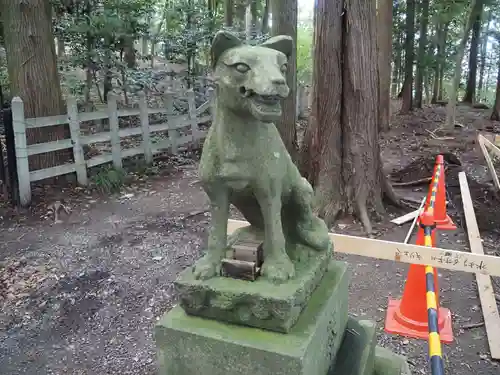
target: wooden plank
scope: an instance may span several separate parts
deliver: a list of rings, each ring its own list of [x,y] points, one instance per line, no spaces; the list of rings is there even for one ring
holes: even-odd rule
[[[73,151],[76,168],[77,180],[80,185],[85,186],[88,184],[88,179],[86,166],[85,159],[82,146],[80,140],[80,123],[78,113],[77,100],[73,97],[69,97],[67,100],[67,110],[70,129],[71,136],[71,140],[73,144]]]
[[[105,111],[96,111],[94,112],[83,112],[79,113],[79,117],[82,122],[93,121],[105,119],[109,118],[108,117],[108,113]]]
[[[27,151],[29,156],[34,155],[51,152],[64,149],[70,148],[74,147],[71,139],[64,139],[50,142],[41,143],[29,145],[27,147]]]
[[[121,152],[119,121],[117,113],[117,97],[113,93],[109,93],[108,98],[108,110],[110,133],[111,149],[112,153],[113,167],[118,170],[123,168]],[[135,128],[139,130],[141,129]]]
[[[192,141],[197,141],[199,138],[198,134],[200,129],[199,128],[198,117],[197,119],[196,110],[195,95],[194,91],[191,89],[186,92],[187,95],[188,107],[189,122],[191,126],[191,129]]]
[[[479,136],[478,134],[478,142],[481,150],[485,159],[492,178],[495,186],[497,190],[500,190],[500,183],[494,166],[488,151],[486,147],[485,143],[489,142],[490,143],[489,147],[495,150],[496,146],[492,144],[484,137],[480,134]]]
[[[420,264],[457,271],[495,276],[500,276],[500,257],[459,251],[394,242],[353,236],[330,233],[330,237],[333,242],[335,252],[340,253],[401,262],[411,264]],[[233,233],[236,229],[250,225],[245,221],[233,220],[228,220],[228,234]]]
[[[34,128],[39,128],[58,125],[63,125],[69,122],[67,115],[57,115],[55,116],[51,116],[35,118],[31,118],[25,119],[26,127],[31,129]]]
[[[20,97],[14,97],[11,102],[12,120],[15,144],[17,175],[20,205],[23,207],[27,207],[31,202],[31,191],[29,167],[26,133],[26,126],[24,114],[24,104]]]
[[[96,111],[94,112],[81,112],[79,115],[81,121],[92,121],[106,119],[109,117],[107,111]],[[140,115],[140,109],[121,109],[117,111],[118,117],[135,116]],[[164,113],[166,109],[162,108],[148,108],[148,115]]]
[[[91,158],[86,161],[87,168],[91,168],[95,166],[107,163],[112,161],[112,155],[110,154],[103,154]]]
[[[205,112],[208,108],[209,109],[211,102],[209,101],[204,102],[201,106],[196,109],[196,116],[198,116]]]
[[[172,154],[178,154],[178,147],[179,143],[178,140],[179,132],[175,127],[174,123],[171,119],[174,113],[174,93],[170,92],[165,92],[163,96],[163,103],[168,117],[168,121],[166,125],[168,126],[168,135],[170,143],[171,149]]]
[[[419,210],[416,210],[396,218],[392,220],[391,219],[391,223],[398,224],[396,225],[401,225],[415,218],[419,214]]]
[[[140,116],[141,127],[142,133],[142,146],[143,148],[145,161],[147,164],[151,164],[153,160],[153,156],[152,152],[150,134],[149,118],[146,97],[144,92],[141,92],[139,96]]]
[[[73,163],[67,164],[39,170],[31,171],[29,174],[31,182],[41,180],[52,177],[68,174],[76,171],[76,165]]]
[[[500,359],[500,316],[498,311],[495,297],[493,292],[493,288],[490,276],[482,274],[476,274],[476,278],[479,294],[491,356],[494,359]],[[469,242],[471,253],[480,255],[484,254],[482,242],[469,189],[465,172],[459,172],[459,181]]]

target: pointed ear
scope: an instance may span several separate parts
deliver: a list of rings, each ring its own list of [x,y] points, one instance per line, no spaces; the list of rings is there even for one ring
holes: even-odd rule
[[[270,38],[260,45],[263,47],[270,48],[281,52],[285,54],[289,59],[291,55],[293,48],[293,38],[287,35],[278,35]]]
[[[242,45],[241,40],[235,35],[227,31],[218,31],[214,37],[211,48],[212,67],[214,68],[217,62],[222,54],[229,49]]]

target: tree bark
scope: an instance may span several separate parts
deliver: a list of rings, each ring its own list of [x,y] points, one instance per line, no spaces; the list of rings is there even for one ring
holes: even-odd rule
[[[416,108],[422,108],[423,88],[426,65],[425,61],[427,56],[426,54],[427,46],[427,39],[429,11],[429,0],[422,0],[421,5],[422,12],[420,22],[420,35],[417,60],[416,82],[415,95],[415,99],[414,104]]]
[[[370,213],[378,214],[385,212],[382,200],[385,192],[395,198],[386,178],[383,174],[378,139],[379,130],[378,121],[378,81],[377,66],[372,63],[377,58],[375,2],[367,2],[363,0],[345,0],[345,15],[342,1],[318,0],[316,11],[316,40],[313,77],[315,91],[312,112],[312,119],[306,133],[304,152],[306,176],[316,189],[315,205],[318,213],[330,226],[340,214],[352,214],[359,218],[368,234],[372,229]]]
[[[442,101],[443,99],[444,88],[443,83],[445,66],[446,42],[448,34],[449,23],[447,23],[443,26],[442,43],[442,48],[440,57],[439,74],[439,84],[438,101]]]
[[[496,92],[496,96],[491,117],[491,120],[496,121],[500,121],[500,57],[499,59],[498,66],[497,83]]]
[[[437,46],[434,62],[434,66],[433,89],[431,103],[434,104],[439,100],[440,84],[442,83],[441,76],[441,68],[444,63],[445,37],[445,28],[441,20],[439,20],[439,16],[436,17],[437,22],[436,29],[436,48]]]
[[[447,111],[445,123],[445,128],[449,129],[453,129],[454,127],[456,115],[456,108],[458,89],[460,79],[461,75],[461,66],[464,54],[465,49],[472,24],[475,19],[474,9],[475,9],[476,0],[471,0],[469,15],[465,26],[463,32],[462,38],[457,50],[457,56],[456,58],[454,74],[451,91],[447,107]]]
[[[226,27],[232,27],[233,25],[234,11],[234,0],[225,0],[225,2],[224,23]]]
[[[393,0],[381,0],[378,4],[377,20],[378,38],[378,58],[379,80],[379,96],[380,100],[379,123],[382,131],[388,131],[390,127],[390,109],[391,71],[392,43],[392,26],[393,4]]]
[[[57,115],[65,113],[65,108],[62,97],[58,72],[54,38],[52,30],[52,11],[50,2],[42,0],[1,0],[0,6],[3,19],[5,43],[12,96],[20,96],[24,103],[25,118]],[[69,129],[67,125],[32,129],[28,129],[27,134],[28,144],[52,141],[69,138]],[[52,167],[71,161],[71,154],[68,149],[30,157],[30,170]]]
[[[272,11],[272,26],[271,35],[287,35],[292,37],[294,42],[293,50],[288,62],[287,80],[290,90],[288,97],[282,103],[282,107],[283,113],[280,121],[276,124],[285,145],[293,160],[297,161],[298,151],[297,142],[296,115],[297,77],[296,73],[297,59],[296,49],[297,37],[297,21],[298,5],[297,0],[275,0],[271,3]]]
[[[413,75],[414,53],[415,23],[415,0],[407,0],[406,20],[405,59],[405,78],[401,94],[403,101],[400,113],[407,113],[411,111],[413,107]]]
[[[487,21],[484,29],[481,36],[481,47],[480,58],[479,75],[479,79],[477,93],[477,100],[480,101],[482,100],[482,94],[484,82],[485,69],[486,65],[487,46],[489,37],[489,32],[493,13],[490,9],[488,12]]]
[[[469,56],[469,68],[467,84],[463,102],[472,104],[475,100],[476,86],[477,69],[478,61],[477,62],[478,54],[478,49],[480,38],[481,25],[483,9],[483,0],[477,0],[475,4],[475,9],[473,9],[474,17],[474,22],[472,26],[472,35]]]
[[[261,30],[262,34],[267,34],[269,30],[269,22],[270,4],[270,0],[265,0],[265,4],[262,17],[262,26]]]

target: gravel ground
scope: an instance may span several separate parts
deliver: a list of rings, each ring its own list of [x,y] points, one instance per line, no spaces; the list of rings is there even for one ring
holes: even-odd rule
[[[118,195],[107,197],[81,193],[82,199],[69,194],[73,212],[62,224],[55,224],[43,214],[33,216],[17,213],[11,218],[0,216],[0,276],[0,374],[61,375],[151,375],[156,373],[156,361],[152,330],[157,319],[176,302],[172,283],[178,273],[198,258],[206,240],[206,231],[209,221],[206,196],[196,182],[196,164],[183,166],[177,173],[138,179]],[[420,157],[439,152],[454,152],[467,167],[468,175],[481,179],[487,178],[484,161],[475,144],[476,130],[497,129],[500,123],[493,124],[486,119],[487,113],[460,109],[459,120],[469,128],[452,133],[456,140],[445,143],[431,139],[425,129],[435,130],[444,121],[443,109],[433,108],[394,118],[391,131],[382,142],[383,156],[387,170],[398,168]],[[408,266],[399,263],[336,254],[337,258],[348,262],[352,274],[350,288],[350,312],[360,317],[376,320],[379,326],[378,343],[407,356],[414,374],[429,374],[426,342],[385,334],[383,328],[388,296],[401,297]],[[440,274],[441,305],[450,309],[453,315],[454,343],[444,347],[446,373],[457,375],[500,375],[500,363],[490,359],[474,275],[457,272],[453,273],[442,270]],[[388,222],[374,225],[378,238],[396,241],[403,241],[410,223],[398,228]],[[453,233],[441,237],[439,247],[468,251],[467,240],[462,227]],[[498,238],[482,231],[486,254],[498,254]],[[343,221],[333,231],[362,236],[359,225]],[[422,187],[398,191],[419,201],[422,192]],[[36,190],[49,201],[50,190]],[[500,290],[499,278],[493,279],[497,294]],[[485,212],[475,212],[480,218]]]
[[[91,200],[77,207],[65,223],[21,224],[5,223],[0,232],[3,239],[1,250],[4,268],[0,273],[3,307],[0,313],[0,374],[82,374],[89,375],[120,374],[146,375],[155,374],[156,362],[152,331],[155,321],[176,302],[172,282],[178,273],[198,258],[206,236],[205,231],[209,218],[206,212],[207,200],[197,184],[195,166],[189,166],[175,176],[161,179],[104,201]],[[408,356],[414,374],[428,374],[426,342],[383,334],[383,323],[388,295],[400,297],[406,274],[406,267],[392,262],[337,255],[339,259],[348,260],[352,273],[350,292],[350,311],[357,316],[377,320],[380,331],[378,343]],[[442,305],[450,308],[454,315],[455,343],[445,347],[447,373],[492,375],[500,373],[500,367],[489,359],[484,327],[461,329],[465,324],[481,322],[482,318],[476,287],[471,274],[441,272]],[[442,241],[441,246],[465,249],[465,239],[462,230],[455,235]],[[402,241],[407,227],[385,232],[381,238]],[[359,227],[342,225],[344,232],[356,233]]]

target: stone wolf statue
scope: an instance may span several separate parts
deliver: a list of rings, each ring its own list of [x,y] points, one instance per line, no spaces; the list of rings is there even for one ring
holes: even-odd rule
[[[196,279],[206,279],[219,275],[221,262],[227,250],[227,225],[230,204],[234,205],[254,228],[264,233],[263,249],[264,259],[261,271],[262,276],[275,283],[285,282],[295,276],[295,266],[287,252],[288,247],[298,243],[312,249],[311,253],[319,251],[328,251],[331,247],[325,222],[314,215],[312,209],[313,190],[310,184],[300,174],[287,151],[274,122],[279,119],[282,113],[280,101],[288,96],[290,90],[286,81],[287,62],[293,47],[293,39],[287,36],[275,36],[256,46],[245,45],[235,35],[221,30],[215,36],[211,50],[213,62],[215,87],[214,115],[212,124],[204,143],[199,169],[200,181],[211,202],[211,224],[206,255],[198,261],[193,269]]]

